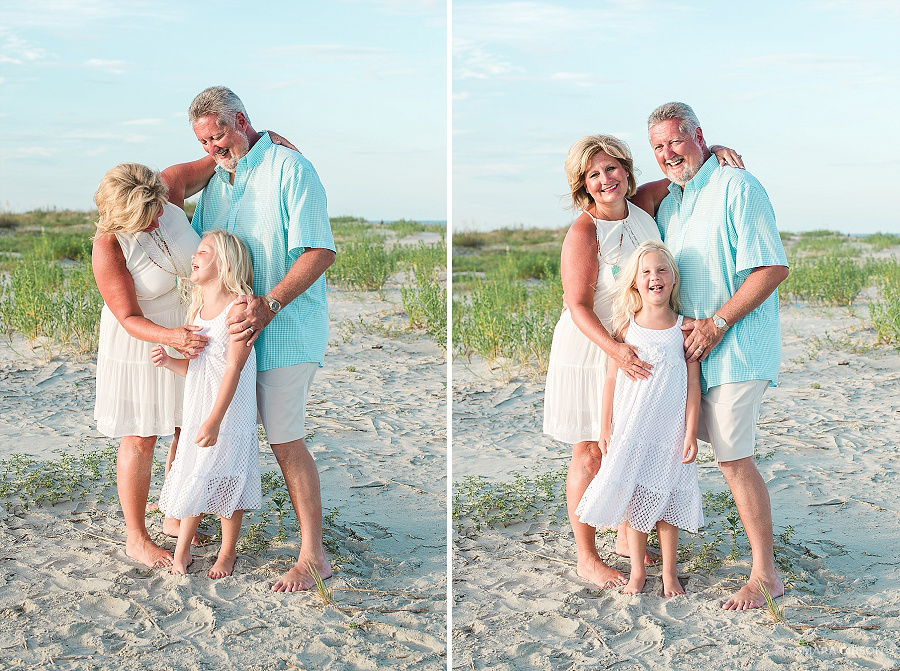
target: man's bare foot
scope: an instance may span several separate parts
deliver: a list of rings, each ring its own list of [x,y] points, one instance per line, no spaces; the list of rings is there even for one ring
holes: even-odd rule
[[[623,594],[640,594],[645,586],[646,580],[646,573],[636,573],[633,570],[626,584],[622,591]]]
[[[576,574],[581,578],[589,581],[602,589],[612,587],[618,587],[626,584],[626,578],[622,572],[610,567],[595,557],[584,560],[579,560],[576,569]]]
[[[670,571],[663,570],[662,574],[663,584],[663,593],[666,598],[670,598],[679,595],[685,594],[685,590],[680,582],[676,571],[668,572]]]
[[[163,533],[167,536],[177,538],[179,534],[180,520],[166,517],[163,522]],[[192,546],[202,546],[208,544],[211,539],[209,535],[197,531],[191,543]]]
[[[315,586],[315,581],[309,569],[310,564],[315,567],[323,581],[332,576],[332,568],[327,559],[316,561],[310,561],[305,557],[301,556],[295,565],[287,572],[272,586],[271,590],[278,592],[292,592],[310,589]]]
[[[208,572],[208,576],[210,579],[217,580],[232,575],[236,559],[236,554],[231,554],[225,555],[220,552],[215,563]]]
[[[134,541],[127,538],[125,552],[128,557],[141,563],[149,568],[159,568],[171,566],[173,559],[171,553],[155,544],[148,536]]]
[[[758,585],[758,579],[751,574],[750,581],[743,587],[722,606],[725,610],[748,610],[757,608],[761,608],[765,606],[765,599]],[[784,587],[783,582],[780,577],[776,575],[775,581],[763,581],[769,590],[772,597],[776,598],[784,595]]]
[[[193,562],[193,557],[190,555],[180,561],[177,557],[173,559],[171,566],[171,574],[176,575],[187,575],[187,569]]]

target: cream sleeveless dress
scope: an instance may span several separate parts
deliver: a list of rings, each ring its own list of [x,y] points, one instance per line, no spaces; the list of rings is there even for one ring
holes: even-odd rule
[[[608,451],[597,474],[589,485],[576,509],[580,521],[591,526],[613,528],[627,520],[634,529],[648,534],[660,520],[695,533],[704,523],[696,463],[682,464],[686,426],[687,366],[684,358],[682,325],[683,317],[679,315],[675,325],[667,329],[658,330],[641,327],[631,319],[625,341],[638,347],[641,358],[654,366],[653,374],[648,380],[631,380],[620,370],[617,377],[613,405],[612,430]]]
[[[545,388],[543,432],[562,442],[572,444],[584,441],[598,441],[601,431],[600,417],[603,383],[606,373],[607,355],[583,334],[575,324],[568,310],[564,310],[554,331]],[[628,214],[625,220],[609,221],[594,218],[599,249],[599,267],[594,296],[594,311],[607,331],[611,328],[611,306],[615,285],[612,263],[624,267],[633,251],[646,240],[660,240],[659,232],[654,219],[640,208],[626,201]],[[620,255],[619,250],[620,236],[622,241]]]
[[[183,379],[164,368],[156,368],[150,358],[150,350],[157,344],[136,339],[127,333],[105,304],[101,313],[97,362],[96,401],[94,415],[99,432],[109,437],[171,435],[181,422]],[[166,203],[159,219],[159,228],[152,233],[116,234],[134,283],[138,301],[144,317],[166,328],[182,327],[187,320],[177,284],[177,277],[186,278],[190,274],[190,256],[196,251],[200,239],[179,207]],[[181,356],[169,348],[169,355]]]

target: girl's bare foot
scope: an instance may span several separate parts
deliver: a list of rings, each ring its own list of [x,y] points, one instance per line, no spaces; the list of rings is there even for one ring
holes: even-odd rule
[[[623,573],[610,567],[595,557],[584,560],[580,560],[577,565],[576,570],[576,574],[581,578],[594,584],[602,589],[612,587],[618,587],[626,584],[626,579]]]
[[[126,545],[125,552],[128,557],[143,564],[149,568],[158,568],[172,566],[172,554],[157,545],[148,536],[137,540],[126,539]]]
[[[668,571],[664,569],[662,573],[663,585],[663,592],[665,597],[670,598],[679,595],[685,594],[685,590],[681,584],[676,571]]]
[[[641,572],[639,573],[633,570],[626,585],[622,590],[622,594],[640,594],[644,587],[646,580],[646,572]]]
[[[189,555],[185,558],[181,558],[180,560],[177,554],[172,563],[171,574],[176,575],[187,575],[187,569],[193,562],[193,558]]]
[[[226,555],[220,552],[215,563],[208,573],[209,579],[217,580],[232,575],[236,559],[236,554],[228,554]]]

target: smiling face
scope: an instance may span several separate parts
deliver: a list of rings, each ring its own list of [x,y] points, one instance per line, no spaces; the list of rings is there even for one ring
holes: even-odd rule
[[[584,175],[585,189],[599,207],[621,204],[628,189],[628,174],[625,168],[617,159],[602,151],[598,151],[588,162]]]
[[[643,254],[636,272],[635,283],[642,300],[645,304],[658,305],[668,304],[674,287],[675,278],[673,270],[665,255],[652,249]]]
[[[219,272],[218,271],[217,257],[215,251],[206,238],[203,238],[191,259],[191,268],[190,279],[196,286],[202,286],[209,283],[218,281]]]
[[[248,125],[243,114],[237,113],[234,126],[222,126],[217,121],[215,115],[208,115],[200,118],[192,125],[196,136],[206,152],[211,155],[219,166],[231,173],[235,173],[238,162],[249,150]]]
[[[653,126],[649,132],[650,142],[659,165],[669,180],[683,187],[699,170],[710,155],[703,139],[702,129],[698,128],[692,135],[679,129],[680,119],[668,119]]]

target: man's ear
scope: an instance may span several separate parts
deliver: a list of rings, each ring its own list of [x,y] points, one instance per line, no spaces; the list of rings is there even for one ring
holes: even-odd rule
[[[695,134],[695,138],[697,142],[701,147],[706,145],[705,144],[702,130],[703,129],[698,127]]]
[[[241,112],[237,112],[235,119],[235,127],[241,130],[246,130],[247,125],[246,116]]]

